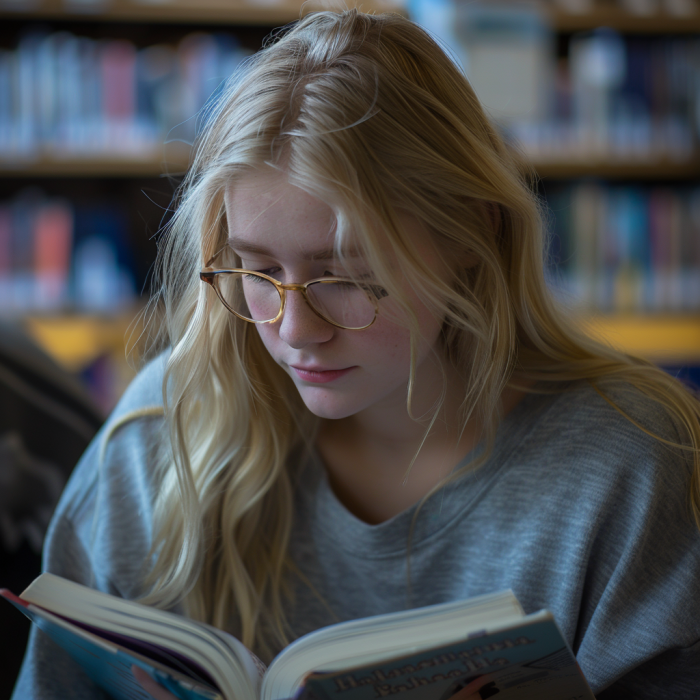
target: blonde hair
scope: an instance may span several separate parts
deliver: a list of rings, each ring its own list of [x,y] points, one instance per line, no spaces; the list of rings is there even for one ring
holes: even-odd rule
[[[601,391],[609,379],[623,382],[659,403],[673,419],[694,464],[691,498],[692,512],[700,526],[700,406],[681,384],[647,362],[627,356],[591,340],[569,322],[546,286],[544,272],[544,228],[538,199],[533,193],[531,172],[491,125],[463,74],[423,29],[404,18],[389,14],[373,16],[354,11],[313,13],[278,35],[229,82],[197,144],[195,159],[179,192],[178,206],[159,252],[159,286],[153,298],[165,308],[154,347],[171,347],[164,380],[166,427],[156,514],[155,559],[144,601],[167,607],[183,601],[188,616],[237,631],[244,642],[265,656],[288,640],[284,611],[292,567],[287,555],[291,527],[294,471],[314,441],[319,421],[306,409],[291,379],[268,355],[254,327],[230,315],[197,276],[206,260],[227,246],[224,189],[258,168],[272,167],[284,172],[290,182],[329,204],[336,215],[338,255],[350,234],[410,321],[413,350],[417,341],[417,324],[401,288],[405,279],[443,323],[444,352],[465,381],[460,420],[478,419],[486,449],[479,462],[486,460],[499,423],[499,397],[513,378],[557,391],[586,379]],[[411,214],[431,232],[436,251],[447,262],[469,254],[477,263],[446,276],[429,267],[398,223],[398,212]],[[412,363],[408,394],[409,413],[414,367]]]

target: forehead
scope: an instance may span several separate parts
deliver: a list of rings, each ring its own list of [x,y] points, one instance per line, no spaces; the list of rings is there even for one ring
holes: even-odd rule
[[[334,247],[338,221],[333,209],[326,203],[302,189],[290,184],[285,174],[268,167],[231,182],[225,191],[225,200],[230,247],[238,253],[255,254],[281,258],[285,256],[308,260],[321,260],[335,257]],[[435,253],[429,232],[418,220],[409,214],[398,211],[398,220],[401,238],[415,245],[422,259],[433,258]],[[343,258],[364,259],[362,247],[353,230],[343,230]],[[393,259],[389,241],[380,236],[377,247]]]
[[[303,190],[289,183],[283,174],[271,170],[266,172],[258,172],[230,184],[226,189],[225,196],[229,241],[232,248],[238,252],[260,253],[274,251],[280,254],[289,253],[308,258],[318,258],[333,257],[336,226],[336,216],[327,204]]]

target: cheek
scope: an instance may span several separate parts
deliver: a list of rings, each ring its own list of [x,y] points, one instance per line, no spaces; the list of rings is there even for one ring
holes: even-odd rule
[[[268,324],[255,324],[255,330],[258,334],[263,344],[273,357],[275,357],[275,348],[280,342],[276,329]]]
[[[398,360],[404,361],[408,365],[410,361],[410,332],[408,326],[398,322],[394,322],[380,316],[375,324],[367,330],[367,339],[371,341],[379,351]],[[425,306],[414,300],[418,326],[418,333],[416,352],[416,359],[419,363],[431,349],[437,347],[442,330],[442,323],[436,319]]]
[[[368,358],[372,358],[378,362],[386,361],[388,358],[397,361],[409,357],[410,349],[410,333],[408,329],[379,316],[373,325],[362,331],[352,332],[348,340],[355,348]]]

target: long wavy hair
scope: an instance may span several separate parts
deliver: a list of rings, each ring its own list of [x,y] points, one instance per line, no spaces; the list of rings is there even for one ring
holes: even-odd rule
[[[623,354],[584,336],[554,299],[545,282],[545,228],[531,170],[491,125],[463,73],[423,29],[397,14],[369,15],[354,11],[313,13],[280,32],[228,82],[216,106],[208,111],[191,166],[178,193],[177,208],[160,245],[154,301],[165,310],[152,330],[155,348],[170,347],[163,387],[166,429],[155,520],[154,559],[143,601],[166,607],[182,603],[188,616],[237,631],[243,642],[265,657],[289,641],[285,613],[292,565],[287,554],[293,515],[294,469],[314,442],[319,420],[306,409],[291,379],[269,356],[254,326],[240,321],[224,309],[197,274],[209,257],[226,250],[227,230],[223,191],[257,169],[276,168],[292,183],[328,204],[336,215],[338,256],[351,235],[378,277],[407,314],[414,350],[418,328],[402,289],[406,281],[444,324],[441,338],[445,354],[463,378],[462,422],[478,419],[487,458],[499,421],[499,399],[505,387],[517,381],[553,392],[587,380],[601,392],[613,381],[632,387],[662,406],[678,427],[679,441],[694,466],[688,504],[700,527],[700,404],[679,382],[647,362]],[[398,213],[407,213],[423,224],[446,263],[467,255],[478,262],[444,276],[427,265],[410,238],[402,234]],[[409,413],[414,362],[406,394]]]

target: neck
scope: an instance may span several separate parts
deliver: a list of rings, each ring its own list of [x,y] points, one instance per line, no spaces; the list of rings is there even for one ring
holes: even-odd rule
[[[318,447],[325,464],[330,482],[339,500],[359,518],[372,523],[382,522],[416,503],[451,473],[454,469],[478,443],[482,428],[474,416],[462,427],[460,420],[464,384],[454,373],[447,373],[444,402],[430,430],[426,433],[441,393],[442,382],[432,377],[430,381],[416,382],[412,405],[415,421],[407,414],[405,393],[344,419],[322,421],[318,438]],[[500,397],[502,415],[506,414],[524,397],[522,392],[507,388]]]

